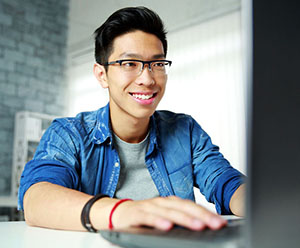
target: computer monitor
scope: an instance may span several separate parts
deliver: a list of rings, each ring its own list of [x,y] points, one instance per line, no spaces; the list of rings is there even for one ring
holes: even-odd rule
[[[249,247],[261,247],[265,248],[272,247],[299,247],[300,241],[300,122],[300,17],[299,13],[300,1],[269,1],[254,0],[243,2],[244,12],[248,24],[246,29],[247,35],[247,49],[248,53],[247,60],[247,80],[249,88],[248,100],[248,169],[249,185],[247,213],[247,232]]]

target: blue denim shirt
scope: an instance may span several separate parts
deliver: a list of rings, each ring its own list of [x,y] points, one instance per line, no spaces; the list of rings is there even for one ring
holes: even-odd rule
[[[234,192],[243,182],[243,175],[233,168],[220,152],[218,147],[212,144],[210,138],[193,118],[187,115],[174,113],[167,111],[156,111],[150,119],[150,136],[149,147],[145,159],[146,165],[159,193],[163,197],[173,195],[186,199],[194,200],[193,186],[198,187],[207,200],[215,204],[217,212],[221,214],[230,214],[229,203],[231,197]],[[120,160],[113,142],[109,114],[109,104],[97,111],[80,113],[74,118],[62,118],[54,120],[43,136],[32,160],[27,163],[21,177],[19,192],[19,209],[23,209],[23,197],[28,188],[37,182],[46,181],[93,195],[101,193],[114,197],[116,190],[120,173]]]

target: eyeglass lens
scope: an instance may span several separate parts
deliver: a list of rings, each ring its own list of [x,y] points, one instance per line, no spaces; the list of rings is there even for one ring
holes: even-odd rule
[[[170,66],[170,63],[166,61],[156,61],[147,63],[147,62],[138,61],[134,61],[126,60],[127,61],[122,61],[121,66],[122,70],[126,72],[132,73],[139,74],[143,71],[144,67],[148,67],[148,70],[156,74],[160,75],[164,75],[168,73],[168,70]]]

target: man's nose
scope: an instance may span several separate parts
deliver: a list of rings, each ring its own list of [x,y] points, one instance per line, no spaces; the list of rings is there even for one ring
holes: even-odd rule
[[[150,85],[154,83],[154,80],[152,68],[151,68],[150,64],[144,64],[144,66],[141,71],[140,74],[136,80],[137,83],[139,84]]]

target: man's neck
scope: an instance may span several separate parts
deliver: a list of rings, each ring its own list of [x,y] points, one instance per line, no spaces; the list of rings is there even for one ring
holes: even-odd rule
[[[114,113],[110,113],[110,118],[113,132],[121,139],[126,142],[131,143],[138,143],[142,141],[147,135],[149,127],[150,119],[151,118],[148,118],[138,119],[132,116],[126,115],[114,115]]]

